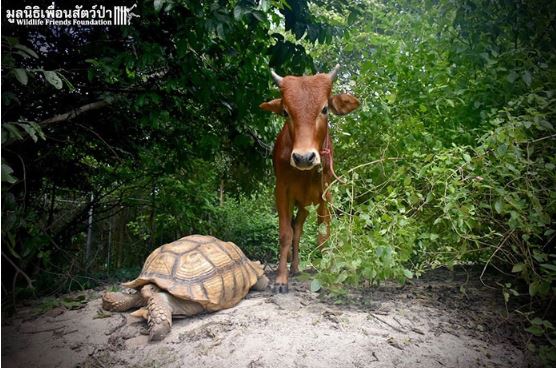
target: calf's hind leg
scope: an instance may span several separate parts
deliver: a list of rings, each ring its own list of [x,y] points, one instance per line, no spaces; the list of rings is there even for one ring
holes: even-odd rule
[[[305,208],[300,206],[293,222],[293,253],[290,268],[290,273],[293,275],[299,273],[299,245],[304,223],[307,217],[309,212]]]

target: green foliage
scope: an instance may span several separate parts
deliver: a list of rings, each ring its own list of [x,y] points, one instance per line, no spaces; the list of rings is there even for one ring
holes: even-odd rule
[[[268,67],[274,66],[284,73],[315,71],[313,60],[307,52],[308,45],[329,41],[342,31],[323,17],[314,17],[307,1],[236,1],[196,2],[167,0],[149,1],[137,3],[140,20],[127,27],[62,28],[57,33],[46,27],[37,30],[7,25],[2,40],[2,100],[4,111],[2,126],[2,185],[4,259],[11,261],[7,270],[14,276],[3,290],[14,295],[33,284],[38,292],[48,293],[93,285],[92,275],[102,279],[104,274],[139,265],[155,247],[191,233],[215,232],[236,241],[256,257],[268,260],[276,253],[272,205],[253,193],[270,182],[270,145],[280,127],[276,122],[270,124],[257,106],[272,95]],[[252,210],[261,221],[252,223],[242,215],[244,205]],[[260,209],[246,205],[252,200],[261,205]],[[226,200],[219,206],[221,192]]]
[[[554,50],[554,26],[549,15],[554,13],[554,6],[538,2],[514,4],[500,1],[426,2],[421,5],[403,1],[396,4],[371,2],[352,19],[354,29],[334,44],[347,70],[342,89],[350,89],[363,103],[358,113],[333,124],[338,170],[348,183],[333,185],[334,217],[332,236],[322,259],[316,261],[318,284],[340,294],[345,284],[362,285],[394,278],[401,281],[419,275],[426,269],[472,263],[494,268],[525,281],[525,288],[516,280],[501,288],[505,299],[528,295],[535,302],[546,303],[556,295],[556,253],[553,246],[556,228],[555,120],[556,116]],[[315,48],[315,53],[324,55],[331,50]]]
[[[360,1],[351,3],[323,0],[201,2],[168,0],[138,2],[139,21],[128,27],[48,30],[6,26],[2,40],[2,224],[3,258],[14,277],[8,281],[11,294],[30,295],[30,290],[52,292],[91,287],[108,273],[130,280],[153,248],[191,233],[208,233],[236,243],[252,258],[274,263],[278,249],[277,220],[273,206],[270,146],[282,123],[258,111],[257,105],[277,93],[268,76],[269,65],[282,74],[300,74],[324,70],[339,62],[342,66],[335,89],[353,92],[362,102],[357,113],[331,120],[337,171],[347,183],[332,185],[333,232],[322,256],[315,250],[317,229],[314,211],[307,220],[300,248],[302,261],[318,268],[310,289],[343,292],[346,284],[363,285],[417,277],[429,268],[473,263],[497,269],[521,279],[500,284],[506,302],[523,295],[540,304],[554,298],[556,274],[556,222],[555,81],[554,2],[460,1]],[[550,317],[531,319],[527,331],[550,342],[555,340]],[[530,347],[550,359],[550,347],[535,339]],[[99,102],[102,108],[72,115],[81,107]],[[89,214],[93,214],[92,239],[87,240]]]
[[[279,247],[277,242],[278,226],[278,220],[274,208],[273,197],[269,190],[248,196],[241,196],[237,199],[227,198],[221,205],[213,206],[210,211],[210,222],[205,232],[221,239],[236,243],[245,253],[251,259],[267,263],[276,261]]]
[[[546,241],[554,234],[554,186],[556,182],[554,167],[555,152],[550,141],[554,130],[545,124],[555,117],[556,107],[552,94],[529,94],[514,101],[490,118],[490,124],[496,128],[479,138],[477,147],[459,146],[433,149],[431,153],[412,152],[403,158],[390,159],[386,158],[363,164],[348,171],[348,185],[334,187],[336,213],[341,214],[334,220],[335,234],[330,247],[331,253],[322,259],[320,266],[325,272],[321,279],[331,284],[346,282],[358,284],[365,280],[373,282],[393,278],[403,279],[412,275],[411,269],[419,275],[425,268],[471,261],[509,265],[529,282],[531,297],[538,293],[547,296],[554,281],[554,265],[556,254],[546,252]],[[376,176],[389,178],[375,184]]]

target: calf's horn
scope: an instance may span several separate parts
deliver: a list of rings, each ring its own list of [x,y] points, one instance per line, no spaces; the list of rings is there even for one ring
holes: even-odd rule
[[[336,65],[332,71],[328,73],[328,75],[333,82],[336,79],[337,73],[340,67],[340,64],[336,64]]]
[[[283,79],[283,77],[282,77],[276,73],[272,68],[271,70],[271,74],[273,79],[277,85],[279,87],[280,87]]]

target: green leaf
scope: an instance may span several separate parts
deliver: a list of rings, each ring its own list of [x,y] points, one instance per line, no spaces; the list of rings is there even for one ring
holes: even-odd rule
[[[46,137],[40,126],[35,122],[29,122],[28,124],[33,128],[35,132],[40,138],[44,140]]]
[[[529,293],[531,297],[535,296],[537,294],[539,287],[539,285],[537,281],[535,281],[529,284]]]
[[[20,50],[32,57],[36,59],[40,58],[39,57],[35,51],[26,46],[19,44],[17,44],[13,47]]]
[[[410,279],[413,278],[413,274],[410,270],[406,269],[405,270],[404,268],[403,273],[405,277]]]
[[[508,82],[513,84],[518,77],[518,74],[514,71],[512,70],[507,76],[506,78]]]
[[[497,199],[494,205],[494,207],[495,209],[498,214],[501,214],[503,207],[503,205],[501,199]]]
[[[27,85],[28,81],[28,77],[27,73],[24,69],[20,68],[16,68],[18,69],[14,69],[15,76],[18,81],[23,85]]]
[[[540,265],[541,267],[552,271],[556,271],[556,265],[544,263]]]
[[[523,263],[518,263],[513,266],[511,272],[513,273],[522,272],[525,266]]]
[[[529,322],[533,325],[539,325],[537,326],[543,325],[543,320],[541,318],[537,317],[534,318],[534,319]]]
[[[75,88],[73,85],[63,74],[59,73],[58,74],[58,75],[66,85],[71,93],[72,92],[76,89]]]
[[[540,126],[549,130],[554,130],[554,128],[552,124],[546,120],[541,120],[539,123]]]
[[[522,75],[522,79],[528,87],[530,87],[532,82],[532,77],[530,72],[529,71],[525,71]]]
[[[37,142],[38,138],[35,130],[30,124],[24,123],[19,123],[18,125],[22,127],[32,139],[35,142]]]
[[[10,184],[14,184],[17,180],[15,177],[11,175],[13,173],[13,169],[11,167],[6,164],[2,163],[1,168],[1,182],[6,182]]]
[[[469,163],[471,160],[471,156],[469,154],[465,153],[463,155],[464,160]]]
[[[261,10],[264,12],[265,12],[269,10],[271,6],[271,4],[270,0],[261,0],[257,9]]]
[[[396,100],[397,96],[396,93],[393,93],[386,95],[386,99],[389,104],[394,104]]]
[[[2,125],[2,128],[7,130],[9,133],[9,135],[13,136],[14,139],[18,139],[19,140],[23,139],[23,137],[20,132],[18,128],[13,124],[15,123],[6,123]]]
[[[240,21],[244,12],[242,7],[239,5],[238,5],[234,8],[233,13],[234,19],[239,21],[239,19]]]
[[[310,288],[311,292],[318,292],[321,288],[321,284],[319,280],[317,279],[313,279],[310,285]]]
[[[29,59],[31,57],[28,54],[20,50],[16,50],[14,53],[21,56],[25,59]]]
[[[265,14],[258,11],[254,11],[253,13],[252,11],[252,14],[257,20],[262,22],[265,19],[263,14]]]
[[[155,12],[159,12],[161,9],[165,1],[166,0],[154,0],[154,4],[153,2]]]
[[[542,336],[544,333],[544,329],[539,326],[534,325],[527,328],[524,330],[534,335],[535,336]]]
[[[216,30],[217,34],[220,39],[224,39],[225,38],[224,27],[222,23],[218,23]]]
[[[63,83],[57,72],[53,71],[43,71],[43,73],[47,81],[51,84],[57,89],[61,89],[63,87]]]

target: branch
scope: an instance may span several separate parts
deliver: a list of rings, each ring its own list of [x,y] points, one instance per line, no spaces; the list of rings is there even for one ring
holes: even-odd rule
[[[551,134],[553,135],[546,136],[536,139],[529,141],[518,141],[515,143],[520,144],[525,144],[534,143],[548,139],[554,139],[556,138],[556,134]]]
[[[70,120],[83,113],[88,111],[95,110],[102,108],[109,104],[106,100],[101,100],[81,106],[63,114],[56,115],[48,119],[42,121],[38,124],[42,126],[49,124],[57,123],[63,121]]]
[[[248,128],[246,131],[255,141],[260,147],[264,149],[265,153],[264,156],[270,156],[271,153],[273,149],[273,146],[269,145],[262,140],[257,134],[250,129]]]
[[[14,284],[18,274],[21,274],[25,279],[27,283],[28,288],[33,289],[34,287],[32,281],[28,275],[20,268],[3,252],[1,252],[1,255],[9,262],[11,266],[15,269],[16,273],[14,277]],[[15,293],[15,288],[14,291]]]
[[[81,127],[84,129],[89,131],[102,141],[112,152],[117,159],[121,161],[121,159],[120,157],[111,145],[110,145],[97,133],[93,130],[81,124],[79,124],[77,125]]]

